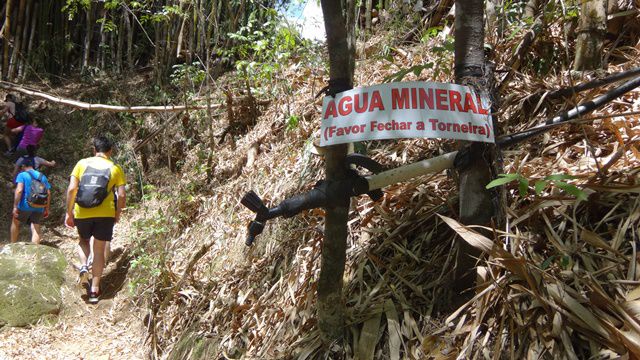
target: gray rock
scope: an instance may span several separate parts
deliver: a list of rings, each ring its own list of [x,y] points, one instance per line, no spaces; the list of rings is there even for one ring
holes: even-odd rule
[[[62,252],[58,249],[47,246],[28,243],[16,243],[6,245],[0,249],[0,326],[25,326],[36,323],[43,316],[49,314],[56,314],[60,311],[62,302],[61,293],[61,287],[64,281],[64,273],[67,263]]]

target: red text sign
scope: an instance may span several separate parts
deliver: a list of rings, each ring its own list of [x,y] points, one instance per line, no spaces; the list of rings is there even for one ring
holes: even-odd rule
[[[489,112],[489,99],[480,98],[471,88],[462,85],[427,82],[405,82],[401,83],[391,83],[359,88],[337,94],[335,97],[326,96],[323,103],[320,146],[370,140],[405,138],[440,138],[487,142],[494,143],[494,133]]]

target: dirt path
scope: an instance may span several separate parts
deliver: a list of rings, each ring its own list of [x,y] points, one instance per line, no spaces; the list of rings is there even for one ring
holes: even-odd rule
[[[132,300],[127,284],[127,275],[131,258],[127,241],[127,227],[126,219],[116,226],[111,258],[103,275],[103,296],[97,305],[87,304],[86,290],[77,285],[77,261],[76,251],[77,239],[75,231],[61,225],[62,219],[51,218],[44,226],[43,244],[61,249],[69,264],[65,275],[65,283],[62,289],[63,307],[57,319],[48,323],[43,322],[28,328],[12,328],[6,327],[0,329],[0,360],[11,359],[145,359],[145,332],[142,319],[145,314]],[[0,178],[2,183],[0,191],[0,247],[7,243],[9,226],[8,221],[11,204],[12,194],[8,172],[11,164],[3,158],[0,162]],[[29,231],[24,225],[21,230],[20,241],[29,241]]]

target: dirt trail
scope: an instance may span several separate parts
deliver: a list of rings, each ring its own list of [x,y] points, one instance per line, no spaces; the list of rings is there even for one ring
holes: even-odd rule
[[[77,285],[77,259],[76,252],[77,238],[74,230],[65,228],[58,215],[47,220],[44,226],[43,244],[58,248],[64,253],[69,265],[66,272],[65,281],[62,291],[63,305],[62,310],[57,319],[48,323],[42,322],[29,328],[12,328],[6,327],[0,329],[0,360],[9,359],[142,359],[146,357],[144,344],[145,334],[142,320],[144,313],[131,299],[127,285],[127,274],[129,269],[130,257],[127,233],[128,227],[126,217],[116,226],[114,240],[112,244],[112,255],[103,275],[103,296],[97,305],[87,304],[86,290]],[[4,157],[0,162],[1,189],[0,194],[0,247],[8,242],[12,192],[10,188],[10,173],[11,163]],[[29,231],[25,225],[21,227],[20,241],[29,241]],[[53,201],[64,201],[60,198]]]

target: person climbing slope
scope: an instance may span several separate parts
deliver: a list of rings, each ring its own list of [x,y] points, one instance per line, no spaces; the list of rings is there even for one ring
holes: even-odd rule
[[[32,145],[36,147],[38,146],[42,137],[44,133],[44,130],[38,126],[37,120],[31,120],[31,118],[27,118],[27,120],[24,125],[11,130],[14,135],[16,135],[16,140],[14,150],[18,155],[22,155],[27,154],[27,146]]]
[[[41,220],[48,217],[50,205],[50,185],[45,175],[34,169],[34,161],[32,157],[23,161],[21,165],[22,172],[17,176],[16,181],[17,185],[14,194],[14,202],[12,214],[12,221],[10,231],[10,237],[12,244],[18,241],[20,223],[30,223],[32,235],[31,241],[36,244],[39,244],[41,239]]]
[[[75,166],[70,177],[70,181],[67,192],[65,224],[68,227],[76,227],[79,235],[79,249],[78,253],[81,264],[79,277],[82,283],[88,276],[88,259],[93,249],[92,276],[88,299],[90,303],[98,303],[101,294],[100,282],[105,262],[105,245],[112,240],[114,226],[118,221],[126,202],[125,186],[126,182],[123,170],[110,159],[113,146],[112,142],[104,136],[99,136],[93,139],[94,156],[80,160]],[[92,236],[94,241],[92,247],[90,241]]]
[[[4,154],[8,156],[13,154],[13,139],[15,136],[13,130],[24,125],[27,120],[28,116],[26,109],[23,104],[19,103],[13,94],[7,94],[5,97],[5,101],[0,108],[0,116],[5,116],[6,120],[4,132],[4,140],[8,150]]]
[[[51,167],[56,167],[56,161],[50,161],[46,160],[41,157],[36,156],[36,147],[32,145],[28,145],[26,148],[26,154],[18,158],[15,163],[14,170],[12,174],[11,178],[15,180],[23,165],[27,159],[33,159],[33,168],[36,170],[41,170],[42,166]]]

